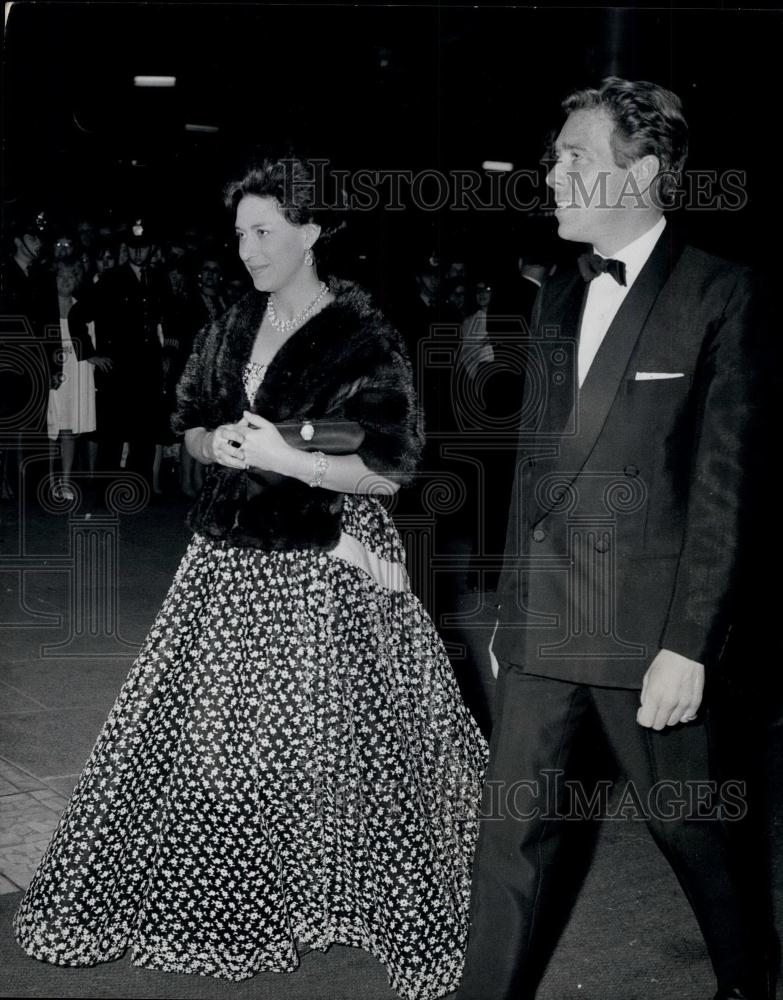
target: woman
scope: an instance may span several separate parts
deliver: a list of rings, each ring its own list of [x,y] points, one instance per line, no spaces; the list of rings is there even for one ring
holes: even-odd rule
[[[56,256],[55,277],[57,300],[57,321],[60,327],[61,339],[51,358],[51,387],[49,393],[47,415],[48,436],[54,445],[59,445],[61,474],[53,489],[54,498],[62,500],[73,500],[75,496],[70,483],[79,435],[93,434],[96,428],[96,404],[94,371],[96,366],[103,370],[109,362],[95,352],[92,324],[88,327],[86,338],[72,337],[68,323],[68,316],[84,279],[84,271],[81,262],[73,257]],[[89,441],[90,449],[88,463],[90,470],[94,468],[94,445]],[[53,307],[47,320],[55,320]],[[45,304],[54,306],[54,296]],[[50,462],[54,465],[54,454]]]
[[[365,948],[386,965],[391,985],[405,998],[435,998],[454,990],[460,978],[468,918],[469,882],[486,745],[460,699],[443,647],[420,604],[407,590],[401,542],[383,505],[371,493],[392,492],[411,477],[422,444],[410,370],[400,339],[362,290],[345,281],[319,282],[313,256],[320,232],[311,207],[308,170],[268,162],[228,189],[242,259],[255,288],[199,334],[178,390],[175,425],[206,469],[204,487],[190,515],[195,537],[16,918],[17,936],[28,953],[48,961],[83,965],[117,957],[130,945],[136,965],[240,980],[260,970],[292,971],[302,950],[340,943]],[[360,423],[365,437],[354,454],[328,456],[288,445],[277,424],[326,418]]]
[[[492,298],[492,289],[485,281],[481,280],[474,283],[473,294],[476,309],[465,318],[462,324],[459,364],[471,381],[475,379],[481,365],[493,361],[494,357],[491,342],[487,334],[487,314]]]

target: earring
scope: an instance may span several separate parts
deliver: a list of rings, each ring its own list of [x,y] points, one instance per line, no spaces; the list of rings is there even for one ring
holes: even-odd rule
[[[314,261],[312,251],[310,247],[305,250],[304,262],[306,266],[312,266]]]

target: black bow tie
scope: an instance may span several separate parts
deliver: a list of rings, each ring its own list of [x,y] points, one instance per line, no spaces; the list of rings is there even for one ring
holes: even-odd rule
[[[602,273],[608,273],[622,286],[626,286],[625,264],[621,261],[614,259],[608,259],[594,253],[585,253],[578,258],[578,265],[581,275],[587,283]]]

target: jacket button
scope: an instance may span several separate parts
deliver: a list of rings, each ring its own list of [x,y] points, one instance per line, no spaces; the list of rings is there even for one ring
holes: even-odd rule
[[[639,475],[639,469],[637,466],[630,464],[632,465],[627,465],[624,469],[624,475],[631,477],[635,477]]]
[[[533,539],[537,542],[542,542],[546,537],[546,531],[541,527],[536,527],[533,531],[532,535]]]
[[[599,553],[604,553],[609,552],[610,544],[608,539],[599,539],[595,544],[595,550]]]

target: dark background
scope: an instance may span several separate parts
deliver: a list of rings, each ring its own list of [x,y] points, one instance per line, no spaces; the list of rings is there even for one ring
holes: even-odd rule
[[[561,125],[560,99],[573,88],[596,84],[606,74],[652,79],[680,93],[692,130],[690,169],[747,170],[749,203],[743,210],[687,212],[685,221],[692,238],[707,249],[736,260],[754,262],[778,256],[783,213],[776,176],[783,21],[782,12],[701,10],[566,9],[198,4],[21,3],[12,6],[6,25],[3,116],[4,214],[23,206],[43,207],[65,224],[87,216],[100,222],[111,209],[116,220],[143,213],[153,217],[162,233],[176,227],[228,232],[220,207],[220,187],[251,148],[294,148],[301,153],[320,156],[345,169],[479,169],[484,158],[510,160],[518,167],[539,168],[549,129]],[[518,212],[430,213],[414,210],[353,214],[351,254],[366,256],[367,277],[381,284],[439,244],[442,256],[467,258],[476,272],[524,242],[527,220]],[[159,90],[133,88],[134,74],[176,74],[177,87]],[[185,131],[186,122],[220,127],[214,135]],[[554,233],[554,222],[538,219],[539,232]]]

